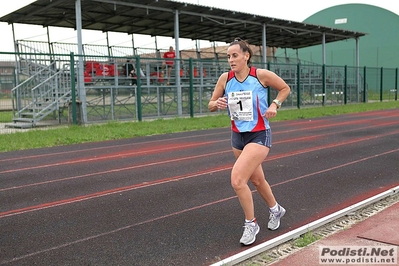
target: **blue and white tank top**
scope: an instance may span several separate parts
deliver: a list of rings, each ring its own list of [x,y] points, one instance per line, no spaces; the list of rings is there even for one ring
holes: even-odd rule
[[[229,70],[224,96],[227,97],[228,107],[228,113],[231,119],[231,127],[234,132],[255,132],[264,130],[270,128],[268,120],[263,115],[266,111],[268,107],[267,98],[268,100],[268,92],[267,88],[263,86],[256,76],[256,67],[250,67],[250,71],[246,79],[242,82],[237,80],[233,71]]]

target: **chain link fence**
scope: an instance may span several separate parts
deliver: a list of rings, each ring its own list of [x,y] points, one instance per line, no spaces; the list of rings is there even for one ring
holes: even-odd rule
[[[219,76],[230,69],[227,60],[180,58],[171,67],[159,56],[132,55],[114,56],[107,54],[100,55],[101,51],[97,49],[96,54],[77,55],[73,53],[65,54],[43,53],[0,53],[0,123],[15,123],[16,117],[30,121],[28,113],[39,114],[43,108],[47,108],[45,116],[33,118],[34,123],[46,121],[58,124],[85,123],[93,123],[120,120],[140,121],[146,119],[153,119],[182,116],[204,115],[209,113],[207,105]],[[274,59],[263,65],[259,57],[254,57],[253,66],[269,69],[283,78],[291,88],[291,93],[284,105],[287,108],[295,108],[356,103],[374,101],[397,101],[398,69],[363,67],[331,66],[323,65],[280,62]],[[276,96],[276,90],[269,90],[270,101]],[[168,70],[173,68],[169,77]],[[91,46],[89,50],[95,50]],[[134,74],[130,73],[133,68]]]

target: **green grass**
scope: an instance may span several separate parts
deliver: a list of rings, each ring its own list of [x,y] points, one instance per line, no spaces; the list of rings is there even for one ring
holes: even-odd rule
[[[307,246],[316,241],[320,239],[321,237],[314,235],[312,232],[308,231],[308,232],[300,236],[300,238],[296,239],[294,243],[295,246],[298,247],[303,247]]]
[[[11,111],[0,111],[0,123],[9,123],[11,120],[12,122],[13,114]]]
[[[1,135],[0,140],[0,152],[5,152],[10,151],[75,144],[89,142],[95,142],[107,140],[112,140],[137,137],[142,136],[163,134],[195,130],[201,130],[224,127],[230,127],[229,120],[226,114],[213,114],[208,116],[189,118],[160,119],[152,121],[132,122],[110,122],[106,124],[100,124],[85,126],[56,127],[48,130],[42,130],[36,129],[27,131]],[[355,104],[298,109],[281,109],[278,113],[277,117],[270,122],[276,121],[306,119],[327,116],[368,111],[399,108],[399,101],[392,101],[390,102],[382,102]]]

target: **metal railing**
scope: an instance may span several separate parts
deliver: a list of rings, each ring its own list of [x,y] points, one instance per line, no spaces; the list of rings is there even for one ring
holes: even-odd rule
[[[207,105],[219,76],[230,69],[226,60],[182,59],[175,62],[170,77],[166,76],[168,72],[164,59],[137,56],[133,58],[136,76],[130,77],[125,70],[126,60],[133,57],[91,55],[22,53],[12,54],[0,53],[0,62],[2,56],[16,57],[14,77],[16,84],[12,94],[1,93],[3,102],[8,99],[12,104],[9,109],[17,117],[34,104],[38,104],[39,98],[26,95],[28,91],[40,97],[40,102],[48,98],[55,89],[61,89],[62,93],[57,93],[59,99],[51,98],[51,102],[60,102],[52,105],[52,111],[46,113],[49,119],[55,119],[62,123],[78,122],[91,123],[113,120],[125,120],[140,121],[144,119],[151,119],[181,116],[189,116],[209,114]],[[384,68],[335,66],[270,62],[265,65],[258,62],[253,66],[269,69],[282,77],[291,88],[291,93],[284,105],[287,108],[300,108],[311,106],[337,105],[371,101],[397,101],[398,69],[388,69]],[[39,73],[38,66],[47,66],[48,77],[39,79],[27,66]],[[64,113],[65,102],[71,99],[74,94],[77,100],[65,105],[69,112]],[[270,89],[269,100],[275,97],[276,91]],[[83,69],[78,62],[83,62]]]
[[[11,94],[13,117],[13,122],[19,122],[30,123],[34,125],[39,121],[45,118],[50,114],[58,110],[70,99],[71,91],[71,77],[68,71],[60,70],[55,70],[56,60],[47,66],[43,65],[39,68],[38,64],[34,64],[36,69],[31,70],[32,75],[17,86],[11,90]]]

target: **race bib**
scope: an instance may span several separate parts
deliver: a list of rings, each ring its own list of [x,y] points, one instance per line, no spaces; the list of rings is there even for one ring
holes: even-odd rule
[[[252,121],[253,119],[253,106],[252,91],[241,91],[239,92],[234,92],[228,93],[228,105],[230,113],[230,116],[231,120]]]

